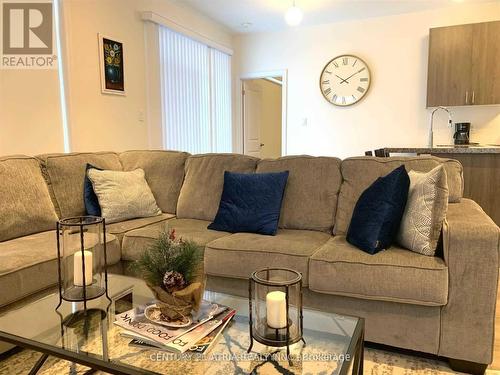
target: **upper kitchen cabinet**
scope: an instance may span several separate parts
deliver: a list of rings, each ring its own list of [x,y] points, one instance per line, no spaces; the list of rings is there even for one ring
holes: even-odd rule
[[[500,104],[500,42],[500,21],[435,28],[430,30],[429,45],[427,98],[427,107],[446,106],[480,105],[485,104]]]
[[[471,25],[460,25],[458,26],[436,28],[430,29],[429,44],[428,77],[427,98],[427,107],[440,106],[454,106],[463,105],[467,102],[471,85],[472,48],[473,32]]]
[[[471,70],[473,96],[471,104],[500,104],[500,21],[493,22],[473,24],[472,63]]]

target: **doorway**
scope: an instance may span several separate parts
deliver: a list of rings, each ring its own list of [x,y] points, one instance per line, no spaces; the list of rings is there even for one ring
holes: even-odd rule
[[[286,97],[284,88],[286,87],[286,74],[276,72],[275,74],[267,74],[259,76],[244,78],[241,80],[242,88],[242,117],[243,139],[243,154],[262,158],[277,158],[286,154],[286,130]]]

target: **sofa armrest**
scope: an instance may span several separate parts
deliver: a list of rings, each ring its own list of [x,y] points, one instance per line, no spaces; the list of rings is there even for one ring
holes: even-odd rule
[[[439,355],[451,358],[486,364],[492,361],[495,315],[499,265],[499,246],[500,232],[498,227],[484,212],[478,204],[469,199],[462,199],[460,203],[449,204],[447,216],[443,228],[443,236],[444,258],[449,270],[449,280],[448,303],[441,310],[441,326]]]

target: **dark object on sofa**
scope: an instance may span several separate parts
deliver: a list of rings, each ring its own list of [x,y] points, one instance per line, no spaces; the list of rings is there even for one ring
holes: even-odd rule
[[[93,216],[101,216],[101,209],[99,204],[98,199],[94,191],[92,183],[90,179],[87,174],[88,170],[91,169],[104,170],[87,163],[86,168],[84,183],[84,199],[86,214]]]
[[[242,232],[256,233],[268,235],[275,235],[277,231],[283,197],[289,171],[273,173],[255,173],[249,174],[226,172],[224,174],[224,185],[219,208],[214,220],[207,228],[231,233]]]
[[[374,254],[391,246],[396,237],[406,203],[408,194],[410,179],[403,164],[387,175],[379,178],[362,193],[355,206],[347,234],[347,241],[370,254]]]

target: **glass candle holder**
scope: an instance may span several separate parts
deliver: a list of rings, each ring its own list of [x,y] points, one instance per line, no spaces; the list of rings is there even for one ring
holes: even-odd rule
[[[99,297],[107,293],[107,266],[105,221],[102,217],[86,216],[63,219],[57,223],[57,238],[58,266],[60,301],[59,306],[63,300],[74,302],[85,302]]]
[[[278,347],[287,347],[287,355],[289,356],[289,346],[300,341],[305,342],[303,338],[302,284],[302,275],[298,272],[290,269],[280,268],[266,268],[254,272],[249,280],[249,305],[250,345],[248,352],[252,349],[253,339],[267,346]]]

